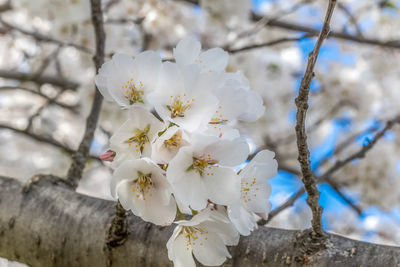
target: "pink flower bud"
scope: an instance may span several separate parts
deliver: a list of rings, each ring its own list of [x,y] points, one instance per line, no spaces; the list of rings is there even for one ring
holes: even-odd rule
[[[112,151],[113,150],[109,150],[104,153],[105,154],[100,155],[100,159],[103,161],[107,161],[112,162],[114,159],[116,155],[116,152]]]

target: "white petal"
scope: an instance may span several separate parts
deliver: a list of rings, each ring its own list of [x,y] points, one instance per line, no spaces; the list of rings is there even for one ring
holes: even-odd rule
[[[203,182],[199,174],[193,170],[187,171],[187,170],[193,163],[193,155],[191,149],[188,147],[183,147],[174,158],[170,163],[167,170],[167,178],[170,183],[174,193],[179,200],[185,205],[190,206],[194,209],[199,210],[205,208],[207,204],[207,192]]]
[[[246,141],[242,139],[237,139],[233,140],[221,140],[208,148],[207,149],[208,153],[210,153],[212,158],[218,160],[220,165],[229,166],[235,166],[240,164],[244,162],[247,158],[250,150],[248,145]]]
[[[198,59],[199,53],[200,55],[201,45],[199,41],[198,41],[193,37],[188,37],[186,38],[181,40],[174,49],[173,54],[177,64],[182,65],[187,65],[195,63],[195,60]]]
[[[200,54],[199,59],[200,64],[203,65],[206,71],[212,70],[213,71],[220,72],[224,71],[227,65],[228,61],[229,55],[227,52],[220,48],[212,48]]]
[[[214,233],[209,232],[208,234],[204,234],[199,236],[199,237],[194,244],[192,244],[193,253],[197,260],[204,265],[209,266],[216,266],[220,265],[225,261],[227,257],[230,258],[230,255],[225,245],[218,235]]]
[[[228,214],[230,219],[240,233],[242,235],[246,236],[250,235],[251,231],[252,231],[257,228],[257,223],[255,217],[252,213],[248,211],[240,204],[236,204],[228,208]]]
[[[211,168],[207,169],[202,178],[204,181],[208,194],[208,198],[214,203],[222,205],[229,205],[238,201],[240,197],[240,178],[232,169],[221,167],[212,166]]]
[[[182,234],[181,234],[176,237],[175,238],[173,234],[171,237],[168,241],[167,243],[168,255],[169,259],[173,261],[174,263],[174,267],[196,267],[192,254],[192,250],[191,249],[187,249],[187,242],[185,238]],[[176,229],[180,229],[179,225]]]

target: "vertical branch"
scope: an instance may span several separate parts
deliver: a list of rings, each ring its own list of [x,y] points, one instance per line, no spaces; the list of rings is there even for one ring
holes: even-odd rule
[[[310,166],[309,151],[307,143],[307,136],[305,126],[306,115],[308,108],[308,100],[311,82],[314,75],[314,69],[320,49],[324,40],[328,37],[330,31],[330,27],[329,25],[336,2],[336,0],[330,0],[322,29],[313,50],[309,55],[306,70],[303,78],[302,78],[298,96],[295,100],[297,109],[296,122],[296,126],[295,128],[296,132],[298,152],[299,152],[298,160],[301,166],[302,176],[302,180],[305,186],[305,188],[308,194],[307,202],[311,209],[313,218],[312,219],[312,228],[314,233],[318,236],[323,236],[324,234],[321,222],[322,208],[319,204],[319,192]]]
[[[86,127],[83,139],[82,140],[77,151],[72,158],[72,163],[68,173],[67,177],[76,187],[80,178],[81,178],[83,170],[88,159],[90,147],[94,136],[94,132],[96,128],[103,99],[102,95],[96,87],[94,99],[91,110],[86,122]],[[104,62],[105,38],[105,34],[103,24],[103,15],[101,5],[101,0],[90,0],[91,4],[91,11],[92,21],[95,33],[96,47],[95,57],[94,55],[93,60],[97,73],[98,70]]]

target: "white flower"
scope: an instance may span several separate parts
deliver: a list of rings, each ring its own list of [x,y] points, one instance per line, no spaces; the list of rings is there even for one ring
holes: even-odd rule
[[[240,139],[230,140],[220,139],[214,136],[197,135],[193,137],[191,145],[181,148],[178,153],[170,162],[167,171],[167,177],[173,189],[176,196],[184,205],[188,205],[193,209],[200,210],[205,208],[209,200],[216,204],[227,205],[237,202],[240,196],[240,181],[238,175],[231,167],[238,165],[245,161],[249,152],[249,148],[247,143]]]
[[[111,60],[103,64],[95,78],[96,85],[106,100],[115,101],[120,105],[124,107],[128,107],[134,105],[142,105],[147,106],[147,95],[155,89],[158,81],[158,75],[162,64],[161,61],[161,57],[156,53],[152,51],[147,51],[137,55],[133,60],[131,56],[124,54],[115,54]]]
[[[158,120],[155,116],[145,109],[140,107],[135,107],[129,110],[131,116],[114,134],[110,139],[110,149],[117,153],[113,161],[113,168],[119,165],[123,160],[130,159],[135,159],[142,156],[149,157],[151,156],[151,144],[157,136],[158,132],[162,131],[164,127],[164,124]]]
[[[204,52],[201,52],[201,45],[199,41],[192,37],[187,37],[179,42],[173,52],[175,60],[179,66],[185,66],[189,65],[194,64],[198,65],[203,72],[221,72],[225,71],[228,61],[229,56],[227,52],[220,48],[213,48],[208,50]]]
[[[118,198],[124,208],[132,211],[135,215],[139,216],[144,220],[159,225],[168,225],[172,223],[176,215],[176,204],[171,194],[170,187],[163,173],[163,170],[150,160],[146,158],[131,160],[124,161],[114,172],[111,183],[111,193],[114,198]]]
[[[153,152],[152,155],[152,160],[160,164],[165,164],[169,163],[172,159],[178,152],[180,148],[184,146],[189,145],[189,135],[182,129],[174,125],[166,129],[164,133],[156,139],[152,147]]]
[[[211,124],[217,124],[229,122],[237,120],[247,121],[251,122],[255,121],[264,114],[265,110],[261,96],[256,92],[250,89],[248,80],[239,72],[235,73],[228,73],[224,75],[223,84],[219,86],[214,92],[219,101],[218,108],[213,116],[211,120]]]
[[[217,266],[222,264],[230,255],[225,245],[237,245],[239,239],[239,235],[227,218],[218,212],[207,209],[194,216],[190,221],[177,221],[178,226],[175,228],[171,237],[167,243],[168,253],[169,259],[173,261],[175,267],[189,267],[196,266],[192,254],[193,254],[200,263],[207,266]]]
[[[149,101],[163,120],[173,122],[189,132],[195,131],[202,127],[205,128],[217,106],[217,99],[211,92],[215,87],[215,76],[209,74],[201,73],[198,67],[194,65],[180,68],[176,64],[169,62],[164,62],[160,76],[159,85],[156,91],[149,95]]]
[[[249,235],[251,230],[253,230],[257,225],[254,216],[256,214],[266,214],[271,210],[271,205],[268,199],[271,191],[271,188],[267,180],[277,175],[277,169],[278,167],[277,162],[274,158],[275,154],[273,152],[266,150],[262,150],[252,159],[240,173],[239,175],[241,179],[241,192],[240,203],[236,203],[228,207],[228,213],[229,217],[242,235]]]

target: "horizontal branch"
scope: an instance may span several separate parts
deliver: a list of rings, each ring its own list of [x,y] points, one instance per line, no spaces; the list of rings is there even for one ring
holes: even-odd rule
[[[338,39],[352,41],[357,43],[378,46],[387,48],[391,48],[400,49],[400,40],[385,41],[378,39],[374,38],[370,38],[353,35],[342,32],[335,31],[331,30],[328,38],[336,38]],[[265,25],[268,26],[275,27],[294,31],[306,33],[313,36],[318,36],[319,30],[306,26],[284,21],[278,20],[271,20]],[[261,16],[256,14],[252,14],[253,21],[257,21],[263,18]]]
[[[172,233],[173,227],[158,227],[143,221],[139,218],[130,214],[127,219],[129,236],[123,244],[108,251],[105,247],[106,230],[115,212],[115,202],[98,199],[76,193],[63,183],[56,183],[46,176],[32,184],[27,192],[23,192],[23,187],[16,179],[0,177],[0,252],[0,256],[28,264],[33,267],[38,266],[151,266],[173,266],[167,256],[166,243]],[[223,266],[305,266],[298,263],[294,257],[301,247],[301,240],[299,236],[305,232],[262,227],[248,237],[242,237],[239,245],[230,249],[232,259],[227,261]],[[328,234],[329,245],[323,251],[307,259],[308,266],[373,266],[398,266],[400,259],[400,248],[373,244],[352,240],[332,234]]]
[[[16,80],[23,82],[33,82],[39,84],[39,85],[44,84],[49,84],[60,87],[66,89],[70,89],[74,90],[80,85],[77,82],[59,77],[45,75],[41,75],[39,76],[35,74],[28,73],[24,73],[16,71],[2,70],[0,68],[0,77],[2,78]]]
[[[297,37],[285,37],[270,41],[262,43],[254,44],[249,45],[234,49],[226,49],[226,51],[233,54],[234,53],[242,52],[255,49],[260,48],[268,47],[284,43],[290,42],[294,42],[299,41],[308,37],[310,36],[306,35],[303,35],[305,36]]]
[[[332,30],[329,35],[330,39],[332,37],[339,39],[353,41],[357,43],[378,46],[382,47],[400,49],[400,40],[385,41],[378,39],[374,38],[370,38],[359,36],[354,35],[343,32],[336,31]],[[267,20],[266,27],[274,27],[300,32],[306,33],[312,36],[318,36],[320,31],[320,30],[310,27],[294,23],[281,20]],[[252,20],[256,22],[264,18],[264,16],[254,13],[252,13],[251,16]],[[198,5],[200,0],[177,0],[175,1],[185,2],[191,4]]]
[[[54,104],[66,109],[67,109],[75,113],[77,113],[77,105],[69,105],[56,100],[56,98],[52,98],[46,95],[39,91],[34,90],[30,88],[17,86],[0,86],[0,91],[9,91],[7,90],[15,91],[20,90],[31,93],[32,94],[37,95],[47,100],[50,104]]]
[[[6,129],[25,136],[41,143],[47,144],[60,149],[71,155],[71,154],[75,153],[75,150],[69,147],[50,137],[47,137],[33,133],[33,132],[16,128],[12,126],[4,124],[0,124],[0,130],[2,129]],[[89,158],[97,160],[101,162],[100,158],[93,155]]]
[[[65,42],[40,33],[39,32],[35,32],[23,29],[15,25],[13,25],[7,22],[0,18],[0,24],[7,29],[18,32],[31,37],[38,41],[56,44],[61,46],[63,47],[67,46],[69,47],[73,47],[76,49],[85,53],[92,54],[92,53],[91,49],[87,48],[87,47],[69,42]]]

